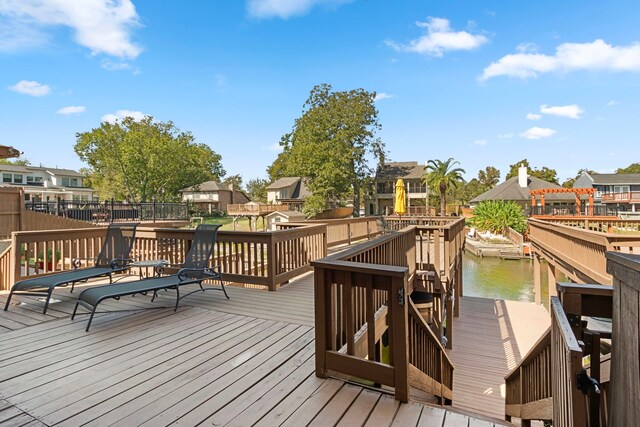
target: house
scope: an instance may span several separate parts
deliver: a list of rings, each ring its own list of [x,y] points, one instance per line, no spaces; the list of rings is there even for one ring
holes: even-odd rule
[[[277,211],[269,214],[265,217],[267,221],[268,226],[267,226],[269,230],[273,231],[277,230],[276,224],[279,223],[294,222],[298,222],[305,221],[306,217],[303,213],[296,211]]]
[[[25,194],[25,201],[32,201],[41,202],[54,201],[58,199],[68,201],[92,201],[96,199],[95,193],[93,189],[84,187],[84,179],[83,175],[74,170],[43,167],[14,165],[10,164],[0,164],[0,174],[2,178],[1,186],[6,187],[23,187]]]
[[[405,190],[407,197],[407,210],[411,212],[411,207],[419,206],[423,208],[427,205],[428,189],[421,179],[425,168],[416,161],[411,161],[407,162],[390,162],[384,163],[378,167],[374,180],[374,185],[371,192],[365,198],[365,215],[382,215],[392,213],[395,199],[395,184],[399,178],[403,179],[405,186]]]
[[[305,182],[305,179],[301,177],[281,177],[273,183],[267,186],[267,202],[271,204],[285,204],[289,206],[289,210],[301,211],[304,204],[305,198],[311,194]]]
[[[250,201],[249,197],[244,192],[233,189],[233,185],[228,185],[213,181],[207,181],[200,184],[188,187],[181,190],[182,196],[182,201],[192,203],[197,210],[205,210],[211,213],[215,211],[222,212],[227,211],[228,204],[243,204]]]
[[[640,174],[591,174],[584,172],[574,183],[573,188],[595,188],[594,205],[617,211],[625,211],[636,212],[640,211],[640,206],[635,206],[640,204]]]
[[[527,167],[521,166],[518,171],[518,175],[510,178],[504,182],[472,199],[470,202],[472,208],[481,202],[493,200],[512,201],[518,203],[528,215],[532,213],[531,201],[532,197],[530,192],[533,190],[550,189],[561,189],[562,187],[556,184],[540,179],[536,177],[528,176]],[[569,212],[575,204],[575,198],[573,194],[561,193],[550,193],[545,196],[545,207],[549,212],[544,213],[554,213],[559,214],[565,212]]]

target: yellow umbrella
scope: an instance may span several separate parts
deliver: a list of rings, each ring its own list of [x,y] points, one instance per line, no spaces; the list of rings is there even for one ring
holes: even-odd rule
[[[405,198],[406,196],[404,183],[402,179],[398,179],[395,186],[395,199],[394,212],[399,215],[406,214],[406,205]]]

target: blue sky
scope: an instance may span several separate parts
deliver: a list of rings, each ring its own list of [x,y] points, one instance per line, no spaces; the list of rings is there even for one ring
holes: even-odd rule
[[[71,0],[0,0],[0,143],[20,148],[32,163],[69,168],[83,166],[73,151],[75,133],[89,130],[122,114],[151,115],[158,120],[171,121],[220,153],[227,174],[241,174],[245,180],[266,176],[266,167],[275,159],[280,136],[289,131],[313,85],[330,82],[337,91],[361,87],[377,93],[381,134],[391,161],[400,161],[456,158],[471,178],[489,164],[500,168],[503,179],[509,165],[527,157],[533,166],[555,168],[563,181],[582,167],[606,173],[640,160],[639,114],[640,105],[640,1],[607,2],[582,0],[524,2],[440,0],[235,0],[231,1]]]

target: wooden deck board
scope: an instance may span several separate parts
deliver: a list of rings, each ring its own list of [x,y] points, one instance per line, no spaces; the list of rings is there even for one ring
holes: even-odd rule
[[[539,313],[532,316],[517,303],[471,298],[462,298],[461,317],[454,320],[454,348],[450,353],[456,367],[454,382],[454,407],[493,417],[493,422],[419,403],[400,404],[387,393],[333,379],[320,379],[315,376],[313,292],[313,275],[307,274],[273,292],[229,286],[230,301],[219,292],[196,293],[183,301],[177,314],[172,311],[174,293],[164,293],[152,304],[149,296],[128,297],[102,304],[89,333],[84,332],[86,314],[69,320],[80,287],[71,294],[64,288],[53,293],[57,301],[46,316],[41,313],[42,303],[28,296],[16,296],[8,312],[0,312],[0,335],[0,399],[4,399],[16,424],[75,426],[86,424],[105,425],[193,425],[198,423],[235,426],[254,425],[373,425],[478,426],[501,425],[504,401],[500,392],[503,377],[533,343],[536,331],[545,329],[548,321],[533,326]],[[0,303],[6,300],[6,293],[0,294]]]
[[[455,347],[447,352],[455,365],[453,406],[497,419],[504,418],[504,376],[516,366],[550,324],[549,316],[544,307],[530,303],[469,297],[461,297],[460,317],[454,319],[453,334]]]

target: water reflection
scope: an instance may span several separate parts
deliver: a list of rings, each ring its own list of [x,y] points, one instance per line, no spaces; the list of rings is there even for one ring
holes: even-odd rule
[[[518,260],[504,260],[500,258],[488,257],[479,258],[471,254],[465,253],[463,259],[463,283],[465,296],[471,296],[531,302],[535,300],[533,284],[533,263],[530,259]],[[542,300],[546,306],[548,300],[546,264],[541,264]]]

